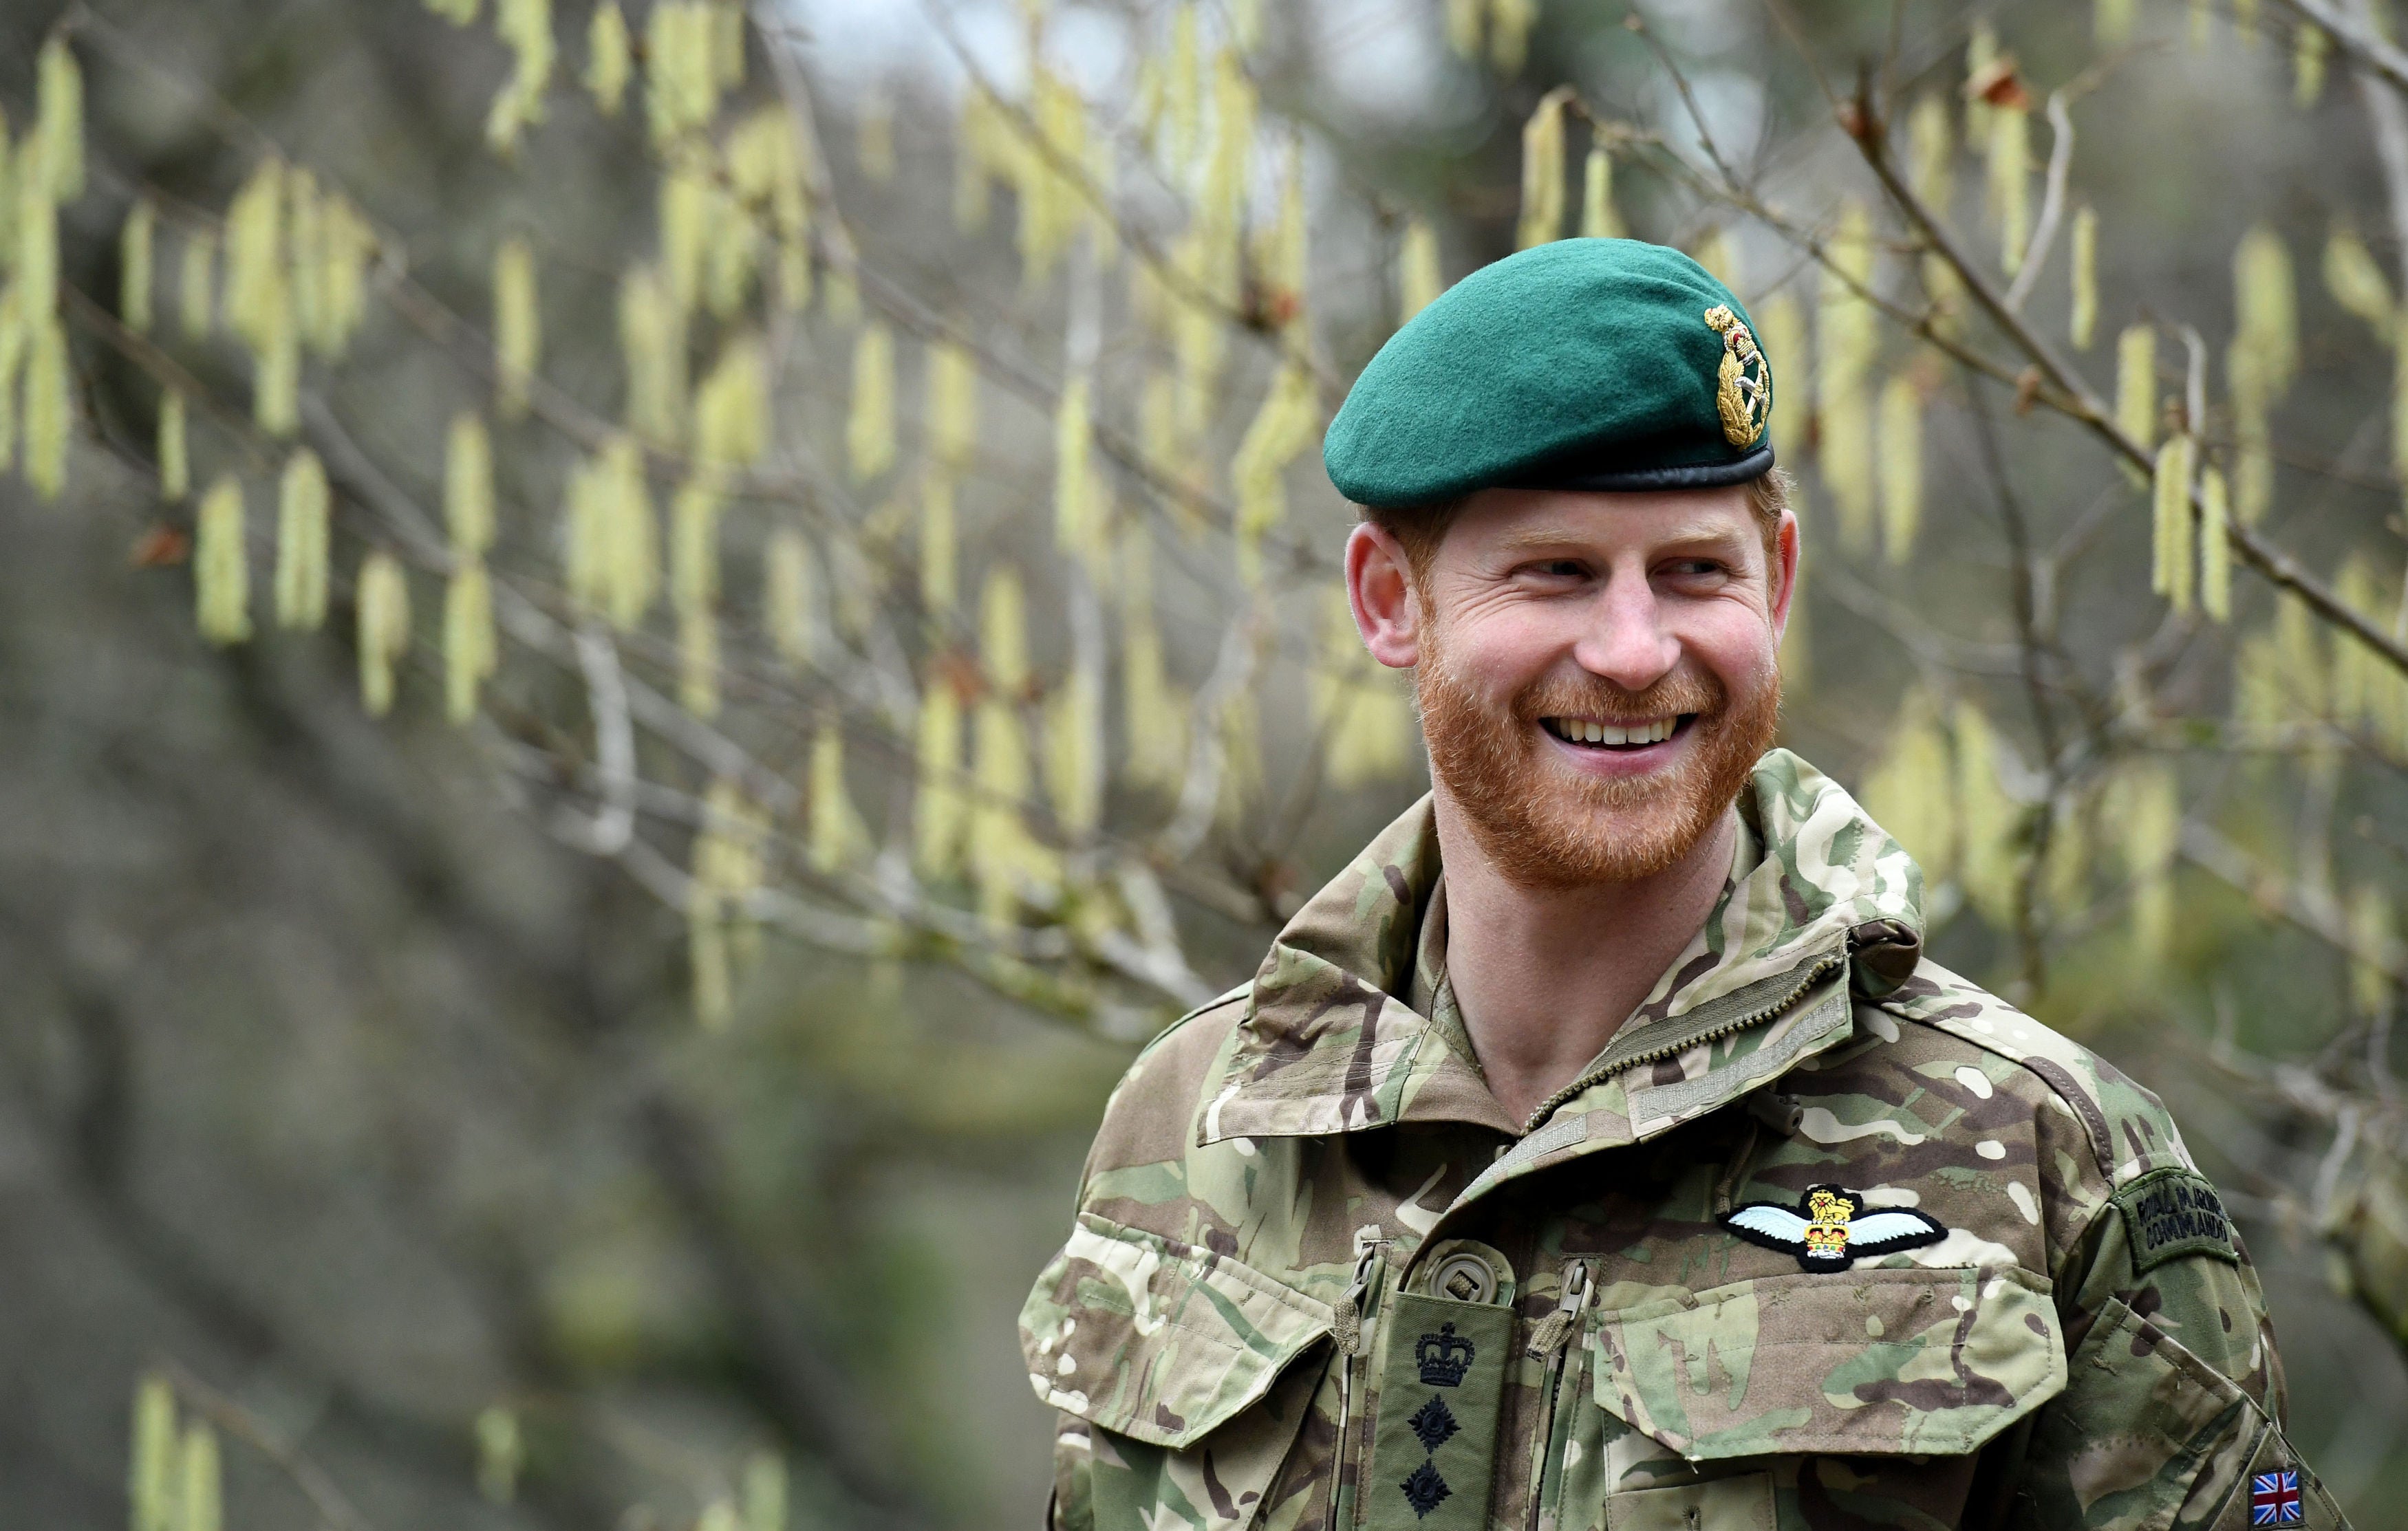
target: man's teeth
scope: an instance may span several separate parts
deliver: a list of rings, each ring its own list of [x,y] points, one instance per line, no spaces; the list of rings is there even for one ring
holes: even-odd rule
[[[1666,718],[1621,727],[1590,720],[1561,718],[1550,720],[1554,731],[1569,741],[1614,746],[1645,745],[1669,739],[1677,723],[1677,718]]]

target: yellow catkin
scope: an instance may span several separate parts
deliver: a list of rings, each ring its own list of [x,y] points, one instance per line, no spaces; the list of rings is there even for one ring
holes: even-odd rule
[[[2001,242],[2001,268],[2011,276],[2019,271],[2031,235],[2029,134],[2028,113],[2014,107],[1996,107],[1991,109],[1987,148],[1987,185],[1990,211],[1997,222]]]
[[[1736,244],[1727,228],[1716,227],[1708,231],[1698,238],[1693,257],[1711,275],[1729,289],[1743,286]]]
[[[973,743],[973,773],[976,789],[968,845],[970,869],[979,888],[982,918],[992,926],[1008,925],[1027,884],[1042,880],[1044,856],[1029,836],[1020,814],[1032,784],[1027,738],[1019,708],[1028,682],[1025,601],[1016,573],[999,566],[989,571],[982,594],[982,662],[986,686],[975,711]]]
[[[175,1396],[165,1377],[153,1373],[144,1376],[136,1387],[133,1412],[128,1469],[129,1531],[174,1531],[178,1440]]]
[[[1951,114],[1940,95],[1928,93],[1917,100],[1908,116],[1910,185],[1927,204],[1945,217],[1953,199],[1953,169],[1955,147]]]
[[[2158,398],[2156,370],[2156,333],[2151,325],[2142,323],[2129,326],[2119,335],[2116,350],[2115,422],[2120,431],[2146,451],[2155,446],[2158,422]]]
[[[1450,50],[1464,59],[1476,61],[1481,55],[1485,7],[1483,0],[1443,0],[1443,19],[1445,34]]]
[[[657,596],[659,581],[659,537],[639,443],[623,432],[609,438],[597,462],[597,493],[601,538],[599,580],[604,593],[604,607],[612,623],[624,632],[638,626]]]
[[[1369,657],[1363,646],[1343,589],[1326,591],[1323,605],[1323,653],[1312,679],[1311,700],[1314,723],[1325,747],[1325,771],[1330,786],[1345,791],[1401,775],[1410,766],[1414,737],[1411,703],[1397,677]]]
[[[1928,694],[1918,689],[1905,698],[1880,760],[1864,780],[1861,798],[1869,813],[1906,850],[1922,869],[1927,888],[1954,880],[1957,869],[1957,835],[1949,783],[1954,776],[1948,741],[1939,725],[1938,708]]]
[[[2353,1003],[2362,1015],[2376,1016],[2388,1012],[2394,986],[2388,969],[2397,960],[2397,922],[2389,895],[2377,884],[2366,883],[2352,892],[2347,903],[2347,925],[2351,939],[2350,987]]]
[[[1197,4],[1192,0],[1182,0],[1173,10],[1165,75],[1163,119],[1163,156],[1174,175],[1182,180],[1201,147],[1203,92],[1203,75]]]
[[[2093,20],[2094,42],[2102,50],[2123,48],[2131,40],[2138,17],[2138,0],[2096,0]]]
[[[496,0],[495,32],[512,49],[514,68],[490,107],[485,129],[487,141],[498,153],[511,153],[526,126],[541,122],[545,115],[545,94],[557,61],[550,0]]]
[[[715,84],[721,91],[733,91],[745,80],[748,12],[742,0],[720,0],[710,7],[710,63]]]
[[[1966,55],[1967,87],[1964,109],[1964,137],[1969,144],[1988,145],[1993,110],[1979,90],[1971,88],[1985,81],[1999,59],[2000,49],[1994,24],[1986,19],[1976,21],[1968,37]]]
[[[1305,322],[1309,257],[1301,140],[1291,140],[1286,177],[1283,179],[1278,216],[1263,241],[1257,257],[1265,310],[1277,328],[1292,336],[1300,334]]]
[[[157,455],[161,498],[168,504],[180,503],[190,493],[190,476],[186,402],[181,392],[171,388],[162,393],[157,424]]]
[[[1143,520],[1133,520],[1123,536],[1119,559],[1125,774],[1132,784],[1175,790],[1186,766],[1186,709],[1168,673],[1162,638],[1154,609],[1151,529]]]
[[[1398,264],[1399,304],[1398,323],[1409,321],[1435,299],[1443,289],[1437,234],[1427,220],[1416,218],[1408,222],[1400,241]]]
[[[182,1436],[177,1498],[176,1531],[223,1531],[223,1515],[221,1452],[215,1431],[205,1422],[195,1422],[187,1426]]]
[[[204,496],[196,513],[194,555],[196,628],[204,639],[219,647],[245,641],[252,635],[249,610],[249,569],[244,494],[240,482],[229,473],[217,479]]]
[[[276,342],[287,299],[282,254],[283,166],[279,160],[264,160],[235,195],[226,218],[227,273],[222,312],[227,327],[257,354],[265,353]]]
[[[55,500],[64,488],[72,418],[67,342],[64,328],[56,313],[44,313],[33,319],[25,360],[23,425],[25,445],[24,470],[27,481],[44,500]]]
[[[1312,443],[1319,424],[1311,374],[1294,361],[1282,365],[1232,458],[1231,478],[1237,502],[1234,531],[1238,569],[1241,582],[1251,588],[1258,584],[1262,575],[1261,551],[1264,537],[1286,518],[1285,477],[1286,466]]]
[[[494,269],[494,326],[496,410],[503,420],[517,420],[525,413],[530,387],[540,359],[541,331],[533,251],[524,238],[513,236],[497,248]]]
[[[2372,721],[2380,677],[2373,655],[2354,638],[2335,635],[2330,682],[2330,711],[2333,721],[2344,726],[2363,729]],[[2364,616],[2374,617],[2381,603],[2376,574],[2368,556],[2362,551],[2352,554],[2334,575],[2333,592],[2342,604]]]
[[[408,582],[402,566],[389,552],[372,551],[363,561],[356,585],[357,646],[364,709],[371,716],[382,716],[390,710],[394,695],[394,665],[409,647],[412,625]]]
[[[1804,386],[1789,386],[1789,379],[1809,376],[1804,318],[1798,298],[1786,290],[1770,293],[1756,306],[1758,345],[1770,366],[1783,369],[1773,394],[1769,434],[1780,451],[1802,453],[1807,436],[1807,417],[1812,395]]]
[[[2094,341],[2098,309],[2097,254],[2098,218],[2095,208],[2085,205],[2075,211],[2070,229],[2071,298],[2069,337],[2075,350],[2087,351]]]
[[[582,81],[602,115],[614,118],[621,111],[631,75],[630,38],[624,16],[616,0],[605,0],[595,10],[587,31],[587,64]]]
[[[748,1457],[742,1473],[742,1531],[788,1531],[789,1480],[783,1458],[769,1451],[756,1451]]]
[[[842,730],[833,715],[823,715],[812,742],[810,780],[808,856],[812,870],[825,875],[849,869],[865,861],[872,849],[870,835],[850,798],[845,782]]]
[[[17,158],[14,207],[0,202],[0,229],[14,223],[13,253],[15,271],[12,286],[19,312],[29,317],[53,312],[58,305],[59,264],[57,208],[48,196],[41,194],[37,182],[41,168],[36,161],[39,142],[29,139]],[[7,179],[0,174],[0,185]]]
[[[2303,21],[2297,26],[2293,58],[2295,105],[2302,110],[2314,107],[2320,99],[2323,92],[2330,39],[2322,28]]]
[[[1239,824],[1261,801],[1264,781],[1259,699],[1252,690],[1241,689],[1231,692],[1222,704],[1214,723],[1223,756],[1217,819],[1224,825]]]
[[[294,329],[289,308],[280,308],[276,321],[277,327],[266,350],[257,356],[254,365],[254,421],[271,436],[291,436],[298,427],[300,351],[298,332]]]
[[[696,393],[694,439],[696,461],[708,470],[724,471],[756,465],[767,451],[769,425],[768,363],[758,336],[740,334],[730,338]]]
[[[943,469],[932,469],[923,480],[918,540],[920,594],[924,613],[940,625],[949,621],[958,604],[958,535],[956,525],[955,489],[953,479]]]
[[[64,36],[53,35],[39,51],[36,66],[36,121],[33,136],[40,146],[43,180],[51,202],[69,203],[80,195],[84,188],[83,114],[83,84],[79,65]]]
[[[2180,840],[2181,808],[2179,790],[2171,766],[2154,763],[2133,768],[2120,780],[2105,822],[2117,826],[2124,866],[2131,888],[2132,931],[2137,956],[2149,968],[2161,965],[2171,950],[2174,929],[2174,904],[2171,875]]]
[[[681,318],[691,316],[702,293],[704,265],[718,231],[715,227],[712,168],[699,149],[676,154],[663,175],[658,191],[657,212],[662,251],[661,268],[666,293]]]
[[[572,465],[565,487],[563,551],[564,582],[570,598],[583,612],[599,612],[607,607],[609,579],[606,554],[609,485],[598,462],[583,461]]]
[[[1518,73],[1526,63],[1528,38],[1540,13],[1539,0],[1488,0],[1489,50],[1490,63],[1501,74],[1510,76]]]
[[[493,620],[491,581],[481,560],[471,559],[455,568],[446,589],[443,637],[447,717],[455,724],[466,724],[478,711],[480,687],[497,668],[498,647]]]
[[[2297,295],[2291,259],[2280,236],[2271,227],[2259,223],[2249,230],[2237,246],[2233,260],[2237,338],[2255,353],[2254,371],[2269,403],[2280,398],[2294,381],[2299,366]]]
[[[720,184],[710,188],[708,220],[711,233],[704,251],[703,294],[711,313],[722,320],[733,319],[744,305],[752,290],[767,245],[755,220],[744,214]]]
[[[2200,531],[2200,605],[2209,617],[2220,622],[2230,620],[2230,550],[2229,534],[2231,513],[2226,477],[2212,466],[2201,473],[2201,512]]]
[[[149,334],[153,326],[154,254],[156,214],[154,204],[146,196],[136,199],[122,224],[120,238],[121,285],[119,318],[125,328],[136,334]]]
[[[955,470],[967,465],[977,446],[979,435],[979,379],[975,362],[967,348],[953,341],[938,341],[927,350],[927,416],[928,450],[937,463]]]
[[[974,85],[965,90],[955,127],[953,211],[957,231],[968,236],[983,232],[992,215],[993,194],[1003,137],[1010,130],[999,120],[995,103],[984,91]]]
[[[1890,564],[1902,565],[1911,557],[1919,529],[1923,494],[1922,400],[1914,379],[1901,372],[1885,382],[1879,402],[1879,479],[1884,548]]]
[[[882,322],[865,324],[856,338],[853,358],[851,403],[846,430],[846,445],[851,476],[856,483],[880,478],[893,465],[896,453],[895,423],[895,359],[892,334]]]
[[[216,240],[213,235],[202,232],[188,235],[183,242],[179,270],[178,294],[180,327],[186,339],[204,339],[214,328],[216,309],[215,289]]]
[[[1858,553],[1870,551],[1874,539],[1874,474],[1871,411],[1866,393],[1878,340],[1875,313],[1860,293],[1872,278],[1873,251],[1868,217],[1861,204],[1845,205],[1829,244],[1831,265],[1821,275],[1814,396],[1822,425],[1817,455],[1823,480],[1830,494],[1842,544]]]
[[[1592,146],[1584,160],[1580,232],[1584,237],[1620,237],[1626,233],[1613,201],[1612,155],[1603,146]]]
[[[330,358],[341,354],[364,320],[367,270],[379,249],[375,230],[347,198],[337,193],[324,198],[321,214],[320,326],[308,338],[318,353]]]
[[[481,0],[425,0],[426,8],[458,26],[465,26],[474,22],[480,9]]]
[[[1570,92],[1560,88],[1543,97],[1524,126],[1521,210],[1516,237],[1517,248],[1526,249],[1561,237],[1564,210],[1565,138],[1564,109]]]
[[[323,324],[325,263],[322,258],[326,212],[313,176],[306,170],[296,170],[287,178],[288,203],[286,227],[287,258],[293,318],[299,334],[306,338],[318,333]]]
[[[512,1501],[523,1459],[523,1437],[516,1412],[497,1404],[480,1410],[473,1424],[478,1447],[477,1478],[480,1494],[490,1502],[506,1505]]]
[[[1093,578],[1101,579],[1105,552],[1104,533],[1097,511],[1100,502],[1091,452],[1092,422],[1091,380],[1082,371],[1067,379],[1057,406],[1054,436],[1054,522],[1056,548],[1081,562]]]
[[[2347,224],[2339,224],[2330,232],[2322,259],[2321,271],[2328,292],[2339,306],[2389,339],[2396,325],[2396,305],[2386,277],[2361,238]]]
[[[2013,928],[2019,896],[2021,853],[2019,844],[2022,812],[2001,788],[1997,766],[2002,748],[1984,713],[1972,702],[1959,700],[1950,718],[1955,737],[1955,783],[1959,848],[1958,879],[1971,903],[1985,920],[2000,929]]]
[[[1044,708],[1047,787],[1055,820],[1065,833],[1077,839],[1091,836],[1100,823],[1105,775],[1103,767],[1104,724],[1103,676],[1098,668],[1074,668]]]
[[[330,546],[329,486],[323,467],[314,452],[303,448],[289,459],[280,480],[278,540],[274,592],[278,625],[289,628],[316,629],[323,624],[328,602]]]
[[[715,58],[713,7],[707,0],[664,0],[652,7],[647,23],[645,57],[648,126],[655,147],[663,148],[707,124],[716,111],[723,78],[721,62]]]
[[[772,646],[781,660],[796,670],[809,669],[817,659],[820,601],[815,554],[806,535],[791,527],[781,527],[771,535],[765,551],[764,579],[765,616]]]
[[[970,803],[961,785],[964,772],[964,723],[962,700],[944,675],[931,675],[923,694],[915,738],[916,789],[913,808],[914,867],[920,876],[934,880],[950,879],[960,875]]]
[[[444,479],[444,512],[451,546],[455,555],[465,558],[479,557],[490,548],[494,537],[494,478],[491,441],[482,419],[472,411],[454,414],[448,430]]]
[[[2191,492],[2195,454],[2195,441],[2186,434],[2171,436],[2157,452],[2153,484],[2153,540],[2152,592],[2165,595],[2175,611],[2188,611],[2192,603],[2195,563]]]
[[[622,279],[618,313],[623,355],[627,373],[627,421],[639,436],[666,444],[677,442],[681,428],[687,383],[684,323],[658,273],[649,266],[628,271]]]

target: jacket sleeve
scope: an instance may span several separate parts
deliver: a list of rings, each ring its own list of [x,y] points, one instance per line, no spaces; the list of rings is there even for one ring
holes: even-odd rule
[[[2068,1386],[2037,1417],[2016,1486],[2011,1526],[2114,1531],[2160,1526],[2206,1531],[2275,1523],[2328,1531],[2347,1526],[2339,1506],[2285,1438],[2283,1377],[2258,1278],[2208,1181],[2184,1162],[2149,1169],[2109,1190],[2103,1175],[2088,1191],[2065,1186],[2069,1205],[2085,1208],[2055,1282],[2070,1360]],[[2272,1505],[2275,1518],[2253,1523],[2253,1509]]]
[[[1047,1514],[1047,1531],[1093,1531],[1093,1454],[1090,1426],[1083,1420],[1066,1412],[1057,1412],[1054,1456],[1054,1484]]]

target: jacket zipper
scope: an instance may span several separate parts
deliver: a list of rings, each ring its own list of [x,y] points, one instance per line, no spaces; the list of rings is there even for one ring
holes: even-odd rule
[[[1358,1358],[1367,1352],[1364,1336],[1364,1311],[1379,1258],[1379,1242],[1357,1235],[1354,1274],[1336,1310],[1333,1330],[1340,1367],[1340,1398],[1335,1457],[1332,1463],[1326,1523],[1329,1531],[1339,1531],[1341,1525],[1340,1498],[1350,1452]]]
[[[1740,1014],[1705,1030],[1612,1062],[1609,1066],[1584,1074],[1543,1101],[1531,1114],[1524,1125],[1525,1134],[1535,1131],[1559,1107],[1591,1086],[1613,1075],[1655,1062],[1748,1028],[1782,1013],[1848,960],[1845,945],[1816,961],[1784,995],[1768,1005]]]
[[[1555,1310],[1542,1320],[1528,1347],[1528,1353],[1546,1360],[1547,1369],[1542,1406],[1535,1424],[1536,1470],[1530,1476],[1528,1531],[1537,1531],[1548,1484],[1555,1461],[1553,1442],[1561,1386],[1580,1321],[1594,1291],[1588,1261],[1575,1259],[1565,1267],[1563,1295]]]

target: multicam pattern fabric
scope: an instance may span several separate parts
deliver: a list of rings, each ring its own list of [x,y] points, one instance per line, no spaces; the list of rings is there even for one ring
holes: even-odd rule
[[[2205,1185],[2158,1101],[2091,1053],[1921,956],[1920,873],[1841,788],[1779,750],[1756,768],[1728,883],[1703,928],[1596,1063],[1526,1123],[1507,1118],[1443,1024],[1443,890],[1426,801],[1396,823],[1290,923],[1252,983],[1193,1014],[1146,1050],[1113,1096],[1088,1163],[1072,1239],[1039,1279],[1022,1317],[1032,1385],[1061,1411],[1054,1526],[1383,1530],[1448,1522],[1507,1531],[1823,1531],[1844,1527],[2214,1528],[2249,1524],[2254,1478],[2297,1471],[2305,1525],[2342,1525],[2333,1499],[2283,1440],[2281,1369],[2246,1251],[2204,1238]],[[1946,1230],[1939,1240],[1816,1270],[1720,1223],[1751,1202],[1799,1207],[1813,1187],[1842,1187],[1863,1210],[1916,1209]],[[1458,1334],[1511,1335],[1498,1398],[1433,1447],[1431,1396],[1408,1352],[1443,1313]],[[2181,1187],[2182,1249],[2157,1239],[2168,1186]]]

